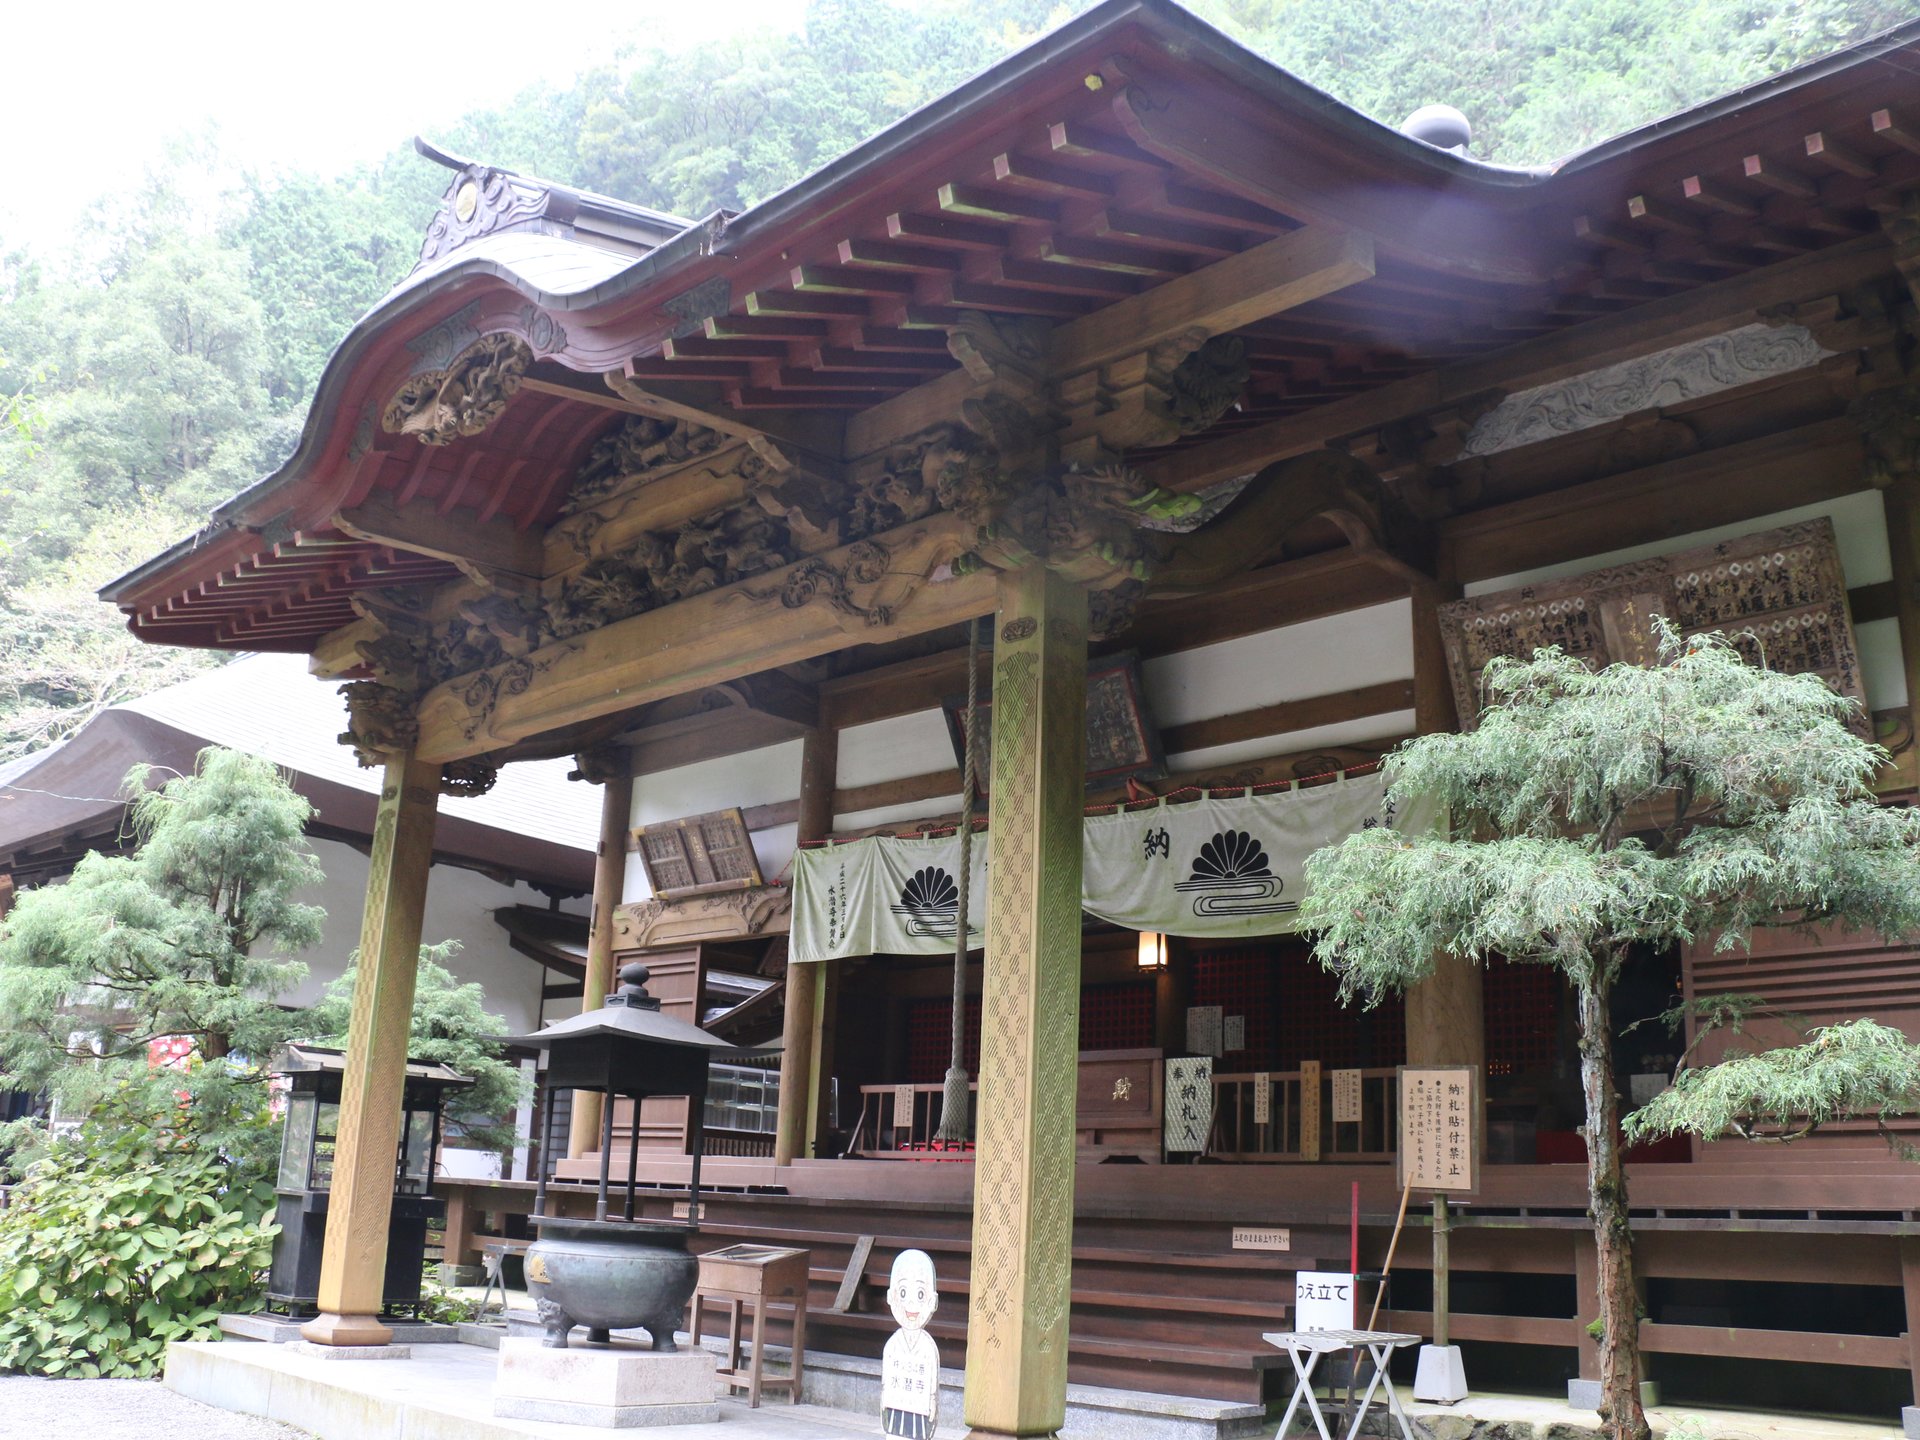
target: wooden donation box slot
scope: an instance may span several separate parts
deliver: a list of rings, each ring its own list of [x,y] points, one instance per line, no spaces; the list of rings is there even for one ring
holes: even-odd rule
[[[1163,1052],[1156,1048],[1087,1052],[1079,1055],[1076,1129],[1080,1160],[1101,1160],[1111,1157],[1131,1157],[1156,1164],[1161,1159]]]
[[[727,1354],[717,1373],[732,1387],[747,1389],[750,1407],[757,1407],[763,1389],[787,1389],[794,1403],[801,1401],[810,1259],[810,1251],[750,1244],[737,1244],[699,1256],[699,1277],[689,1320],[689,1333],[697,1338],[701,1333],[703,1306],[716,1303],[727,1308],[729,1318]],[[788,1376],[763,1376],[766,1306],[769,1301],[792,1305],[792,1366]],[[746,1365],[741,1364],[740,1348],[743,1308],[752,1306],[752,1328]]]

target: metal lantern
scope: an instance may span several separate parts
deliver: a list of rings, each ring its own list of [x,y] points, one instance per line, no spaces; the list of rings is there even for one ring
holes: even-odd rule
[[[287,1088],[285,1120],[276,1190],[276,1220],[280,1227],[266,1293],[270,1307],[295,1315],[317,1313],[318,1287],[333,1170],[345,1057],[341,1051],[308,1045],[290,1045],[274,1074],[285,1078]],[[442,1105],[447,1090],[473,1085],[473,1080],[439,1063],[411,1062],[405,1067],[402,1124],[396,1159],[383,1294],[384,1311],[411,1309],[419,1304],[428,1223],[444,1216],[445,1202],[430,1195],[440,1141]]]
[[[547,1214],[547,1165],[543,1157],[531,1221],[540,1237],[526,1254],[525,1273],[551,1348],[565,1348],[573,1324],[587,1325],[590,1340],[605,1341],[610,1329],[641,1327],[650,1332],[655,1350],[674,1351],[675,1330],[697,1281],[698,1263],[687,1249],[687,1238],[697,1231],[708,1068],[714,1058],[734,1058],[744,1053],[689,1022],[662,1013],[660,1001],[647,993],[648,967],[636,962],[621,969],[619,989],[602,1008],[561,1021],[510,1042],[547,1051],[547,1090],[542,1129],[542,1156],[552,1154],[556,1094],[562,1088],[603,1094],[598,1185],[594,1220],[574,1219]],[[641,1100],[654,1096],[688,1097],[691,1162],[687,1221],[634,1219]],[[608,1220],[614,1098],[627,1097],[633,1106],[624,1219]]]

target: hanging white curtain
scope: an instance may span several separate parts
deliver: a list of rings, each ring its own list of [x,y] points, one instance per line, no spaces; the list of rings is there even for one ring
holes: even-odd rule
[[[1173,801],[1085,819],[1083,908],[1094,916],[1128,928],[1196,938],[1230,938],[1284,934],[1297,928],[1305,862],[1312,853],[1366,827],[1402,822],[1387,803],[1385,780],[1377,772],[1357,779],[1233,798]]]
[[[943,838],[913,839],[878,837],[798,851],[794,861],[794,898],[790,940],[790,959],[808,961],[877,954],[952,955],[957,924],[960,841],[957,833]],[[978,835],[973,846],[969,900],[969,943],[982,945],[985,931],[987,843]]]
[[[1408,831],[1429,826],[1432,816],[1397,814],[1387,799],[1384,779],[1378,772],[1354,779],[1236,798],[1172,801],[1084,819],[1082,902],[1085,912],[1123,927],[1195,938],[1239,938],[1289,933],[1296,929],[1305,862],[1314,851],[1369,826],[1386,825]],[[937,839],[875,838],[800,851],[795,857],[791,959],[805,961],[880,953],[950,954],[957,901],[958,837]],[[984,937],[987,845],[975,839],[969,917],[978,937]]]

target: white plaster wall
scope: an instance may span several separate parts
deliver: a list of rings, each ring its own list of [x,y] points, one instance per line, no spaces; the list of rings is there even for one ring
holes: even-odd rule
[[[423,944],[458,938],[463,948],[449,966],[462,981],[479,982],[485,990],[489,1009],[503,1016],[513,1034],[537,1028],[543,972],[534,961],[511,950],[506,933],[492,918],[493,909],[515,904],[548,905],[547,898],[523,883],[505,885],[473,871],[437,864],[430,874],[422,932]],[[342,974],[358,944],[361,916],[370,867],[369,858],[345,843],[325,839],[311,842],[326,878],[296,898],[325,908],[326,918],[320,943],[297,957],[310,967],[307,979],[284,998],[287,1003],[305,1006],[319,999],[327,984]],[[586,914],[585,901],[572,901],[561,907],[571,913]]]
[[[798,799],[802,741],[797,740],[635,778],[630,828],[733,806],[748,808]],[[763,878],[771,883],[786,870],[797,842],[797,826],[788,825],[753,833],[752,838]],[[647,899],[652,893],[639,855],[628,853],[622,900],[630,902]]]
[[[1824,516],[1832,520],[1847,587],[1854,588],[1891,579],[1891,565],[1884,507],[1879,492],[1865,491],[1826,501],[1707,530],[1692,532],[1638,546],[1602,553],[1557,565],[1472,583],[1464,588],[1469,596],[1562,578],[1605,567],[1658,556]],[[1869,709],[1892,708],[1908,701],[1895,619],[1857,625],[1856,630]]]

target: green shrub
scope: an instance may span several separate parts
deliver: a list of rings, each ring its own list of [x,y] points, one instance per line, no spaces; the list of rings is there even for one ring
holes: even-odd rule
[[[160,1370],[170,1340],[214,1338],[220,1313],[254,1307],[277,1227],[258,1219],[265,1201],[259,1186],[235,1189],[233,1168],[197,1135],[190,1115],[179,1105],[153,1106],[151,1088],[133,1086],[108,1099],[77,1131],[49,1143],[0,1215],[0,1370],[70,1378],[154,1376]]]

